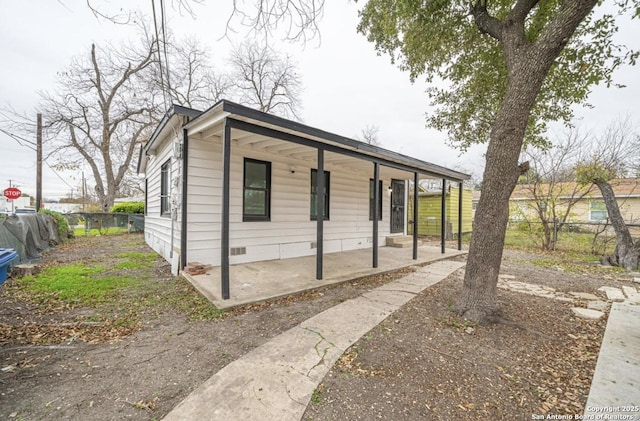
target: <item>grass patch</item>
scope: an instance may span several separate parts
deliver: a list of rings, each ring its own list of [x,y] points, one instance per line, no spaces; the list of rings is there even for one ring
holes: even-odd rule
[[[73,264],[64,266],[49,267],[36,276],[28,276],[20,280],[19,284],[37,301],[46,301],[52,299],[56,299],[72,305],[95,305],[106,301],[118,295],[121,289],[138,285],[138,281],[134,278],[123,276],[100,276],[106,272],[106,268],[102,266],[88,266],[81,264]]]
[[[615,244],[614,240],[604,244],[599,240],[595,246],[603,253],[596,255],[592,252],[594,245],[594,233],[578,232],[559,232],[558,234],[555,251],[567,253],[576,257],[580,256],[582,260],[589,259],[592,261],[597,260],[598,255],[609,254],[614,253]],[[533,251],[537,251],[542,250],[540,237],[533,233],[515,229],[507,229],[505,239],[505,247],[515,249]]]
[[[116,268],[121,269],[127,269],[131,270],[136,269],[143,269],[151,267],[159,256],[155,253],[127,252],[114,255],[116,258],[127,259],[126,261],[120,262],[116,264]]]
[[[321,401],[321,386],[318,386],[320,387],[314,389],[312,392],[311,403],[314,404],[319,404]]]
[[[128,233],[128,229],[121,227],[97,228],[93,228],[89,230],[89,233],[87,233],[86,229],[82,227],[77,227],[72,231],[76,237],[87,236],[113,235]]]

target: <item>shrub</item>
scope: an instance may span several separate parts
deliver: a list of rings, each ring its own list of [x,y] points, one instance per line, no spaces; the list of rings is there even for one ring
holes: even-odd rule
[[[69,225],[67,221],[61,213],[54,211],[46,209],[40,209],[38,213],[49,215],[53,217],[57,220],[57,230],[61,241],[65,240],[68,236],[69,230]]]
[[[126,202],[118,203],[113,206],[110,211],[112,213],[116,213],[139,214],[144,214],[144,202],[139,202]]]

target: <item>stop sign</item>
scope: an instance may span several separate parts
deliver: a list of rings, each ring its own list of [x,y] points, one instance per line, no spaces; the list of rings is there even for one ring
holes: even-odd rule
[[[4,190],[4,195],[7,199],[11,200],[20,198],[21,196],[21,192],[18,188],[12,187],[8,188]]]

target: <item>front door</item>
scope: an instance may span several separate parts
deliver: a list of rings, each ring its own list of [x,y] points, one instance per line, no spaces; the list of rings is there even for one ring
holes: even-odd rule
[[[391,206],[390,221],[391,219],[390,233],[404,233],[405,199],[405,182],[402,180],[391,180]]]

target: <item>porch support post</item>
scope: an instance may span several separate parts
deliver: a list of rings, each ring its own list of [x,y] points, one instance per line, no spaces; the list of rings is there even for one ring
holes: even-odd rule
[[[230,214],[229,208],[230,202],[230,158],[231,136],[231,128],[225,118],[223,141],[223,161],[222,200],[221,240],[221,287],[222,299],[226,300],[230,298],[229,278],[230,278],[229,269],[229,236]]]
[[[458,209],[458,250],[462,250],[462,214],[463,192],[463,183],[459,181],[458,188],[459,186]]]
[[[441,209],[441,253],[444,254],[445,252],[445,247],[446,225],[445,227],[446,221],[446,179],[442,179],[442,186]]]
[[[418,236],[418,225],[419,217],[418,219],[419,214],[418,209],[419,204],[418,197],[419,192],[418,187],[418,173],[414,171],[414,186],[413,209],[413,260],[417,260]]]
[[[180,261],[179,270],[181,271],[187,266],[187,222],[188,208],[187,204],[188,174],[188,165],[189,143],[188,133],[187,129],[183,129],[182,163],[182,186],[181,209],[181,230],[180,253]]]
[[[381,192],[379,188],[379,163],[374,161],[373,193],[373,228],[372,226],[373,235],[372,242],[373,240],[372,251],[372,267],[377,269],[378,265],[378,234],[379,230],[378,226],[379,222],[379,209],[378,204],[380,200]]]
[[[317,153],[317,167],[316,190],[317,194],[316,207],[317,234],[316,245],[316,279],[319,280],[323,279],[323,224],[325,215],[324,214],[324,192],[325,188],[324,161],[324,151],[322,148],[318,148]]]

